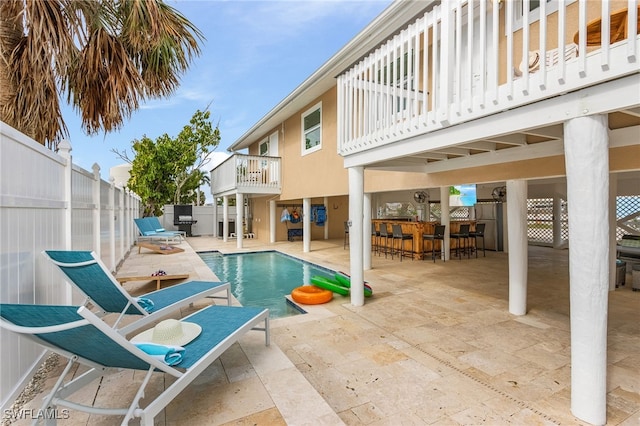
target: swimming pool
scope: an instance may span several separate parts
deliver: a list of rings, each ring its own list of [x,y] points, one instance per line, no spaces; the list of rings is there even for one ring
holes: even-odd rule
[[[243,306],[266,307],[270,309],[270,318],[276,318],[285,317],[305,313],[284,298],[295,288],[310,283],[310,279],[315,275],[333,276],[336,272],[275,251],[233,254],[222,254],[218,252],[204,252],[198,253],[204,261],[221,281],[228,281],[231,285],[231,290],[234,295]]]

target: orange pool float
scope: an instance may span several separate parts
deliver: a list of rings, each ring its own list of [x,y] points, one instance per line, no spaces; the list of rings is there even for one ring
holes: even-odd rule
[[[299,287],[292,290],[291,295],[292,299],[297,302],[303,304],[311,305],[316,304],[320,304],[329,302],[333,297],[333,293],[332,291],[320,288],[313,285],[307,285]]]

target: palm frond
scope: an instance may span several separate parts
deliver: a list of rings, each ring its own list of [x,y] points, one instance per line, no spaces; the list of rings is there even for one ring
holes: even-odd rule
[[[129,118],[132,112],[139,107],[139,103],[141,96],[138,90],[143,83],[135,65],[129,58],[127,50],[117,37],[111,34],[104,28],[96,28],[90,36],[86,45],[79,54],[77,63],[74,67],[69,89],[72,95],[71,102],[81,113],[84,128],[87,133],[92,134],[101,130],[110,131],[121,127],[125,118]]]
[[[129,42],[132,50],[136,53],[132,56],[139,69],[146,86],[146,92],[149,97],[168,96],[178,87],[181,74],[186,70],[190,61],[201,52],[197,41],[204,39],[202,33],[181,14],[175,9],[160,1],[156,2],[149,2],[142,0],[130,0],[123,3],[122,7],[128,10],[121,14],[127,18],[123,23],[122,33],[123,38]]]
[[[68,134],[60,109],[60,96],[66,93],[66,100],[79,110],[85,131],[90,134],[118,129],[146,97],[168,96],[178,87],[180,76],[187,68],[192,58],[200,53],[198,42],[204,39],[199,30],[177,11],[160,0],[0,0],[0,119],[28,134],[40,142],[52,146]]]

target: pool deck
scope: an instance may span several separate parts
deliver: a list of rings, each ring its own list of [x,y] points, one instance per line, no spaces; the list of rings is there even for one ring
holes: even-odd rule
[[[375,294],[360,307],[351,306],[349,299],[337,295],[330,303],[310,307],[309,314],[271,320],[272,345],[265,348],[262,333],[250,333],[235,344],[167,407],[155,420],[157,425],[451,425],[504,424],[527,425],[583,425],[570,412],[570,339],[568,273],[568,251],[531,246],[529,252],[528,315],[515,316],[508,313],[508,259],[505,253],[487,252],[486,257],[440,262],[402,260],[374,256],[372,269],[364,273]],[[609,294],[607,406],[609,425],[640,425],[640,292],[631,292],[631,273],[627,272],[626,285]],[[132,250],[117,275],[147,275],[161,268],[169,274],[189,273],[190,279],[211,280],[217,279],[195,252],[213,250],[236,252],[236,242],[196,236],[181,244],[186,252],[168,256]],[[310,253],[302,253],[302,241],[262,245],[259,240],[244,240],[244,251],[274,249],[335,270],[348,270],[348,250],[344,250],[342,240],[312,241]],[[139,381],[142,373],[123,372],[83,390],[78,396],[79,401],[95,400],[115,404],[131,395],[130,381]],[[116,425],[122,419],[91,416],[71,411],[69,419],[57,421],[62,425]],[[155,282],[126,282],[124,287],[136,295],[155,289]],[[60,366],[48,376],[40,394],[24,408],[37,408],[42,396],[60,372]],[[147,395],[164,386],[165,375],[156,374]],[[182,314],[214,302],[206,300]],[[24,419],[13,424],[28,424]]]

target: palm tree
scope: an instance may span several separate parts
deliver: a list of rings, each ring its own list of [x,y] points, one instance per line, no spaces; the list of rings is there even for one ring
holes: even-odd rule
[[[69,135],[61,113],[60,103],[62,95],[80,113],[84,130],[88,134],[118,130],[144,100],[171,95],[179,85],[179,77],[186,71],[191,60],[201,52],[198,42],[204,40],[203,34],[180,13],[160,0],[0,0],[0,120],[17,129],[50,148],[55,148],[60,140]]]

